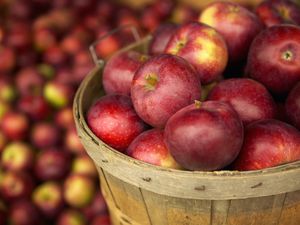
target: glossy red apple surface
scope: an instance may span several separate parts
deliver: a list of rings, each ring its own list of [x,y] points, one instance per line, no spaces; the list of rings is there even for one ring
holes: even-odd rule
[[[205,171],[221,169],[228,165],[236,158],[240,151],[243,141],[243,125],[237,113],[229,103],[218,101],[206,101],[202,103],[196,102],[176,112],[168,121],[165,128],[164,137],[165,142],[171,154],[178,163],[183,167],[190,170],[205,170]]]
[[[201,91],[201,84],[196,72],[188,62],[182,58],[177,56],[166,54],[162,54],[151,58],[141,66],[135,74],[132,82],[131,93],[132,102],[137,113],[144,121],[154,127],[160,128],[164,127],[166,122],[169,118],[172,115],[181,108],[190,104],[195,100],[200,99]]]

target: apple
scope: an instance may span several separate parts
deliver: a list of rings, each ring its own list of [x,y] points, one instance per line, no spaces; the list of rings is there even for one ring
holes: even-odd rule
[[[83,44],[78,37],[72,35],[68,35],[64,37],[60,44],[60,48],[66,53],[70,55],[74,55],[82,49],[84,48],[83,45]]]
[[[17,93],[17,92],[13,84],[10,82],[0,78],[0,101],[11,103],[12,102],[16,99]]]
[[[60,212],[63,209],[64,205],[62,188],[61,184],[58,183],[53,181],[50,181],[39,184],[33,191],[32,196],[32,200],[33,202],[46,218],[55,218]]]
[[[8,224],[19,225],[41,225],[41,217],[40,213],[33,203],[28,200],[22,200],[14,203],[10,206],[9,211],[7,216]]]
[[[15,80],[17,88],[21,96],[34,95],[40,95],[42,92],[42,86],[44,85],[44,81],[42,76],[39,73],[36,68],[35,68],[31,66],[29,67],[25,67],[19,70],[16,76]]]
[[[6,147],[7,143],[7,139],[2,131],[0,131],[0,154],[2,154],[4,148]],[[1,121],[1,116],[0,119]]]
[[[174,10],[175,4],[173,0],[161,0],[159,1],[153,1],[150,6],[150,7],[154,8],[153,9],[157,14],[160,18],[162,20],[166,19],[167,18],[171,15],[173,8]]]
[[[27,136],[29,128],[29,121],[25,114],[15,111],[8,111],[8,112],[4,114],[1,121],[0,122],[0,127],[3,132],[8,139],[15,140],[21,140],[25,138]]]
[[[45,79],[49,80],[53,78],[54,78],[56,72],[54,67],[52,65],[45,63],[41,63],[37,65],[37,70],[41,76]]]
[[[8,72],[12,71],[16,64],[16,57],[15,53],[12,49],[8,47],[0,46],[0,72]]]
[[[65,107],[59,110],[55,113],[55,119],[54,117],[55,123],[56,125],[63,129],[67,129],[73,126],[74,126],[74,121],[72,108],[69,106],[67,107]]]
[[[68,174],[70,170],[71,164],[71,160],[70,155],[68,152],[64,151],[61,149],[48,149],[40,152],[37,157],[34,170],[35,174],[38,179],[43,181],[54,180],[61,180],[65,178]]]
[[[174,35],[171,38],[166,46],[165,53],[176,55],[182,57],[192,64],[195,68],[202,84],[207,84],[216,80],[222,74],[225,69],[227,65],[228,57],[228,53],[227,46],[222,36],[213,28],[201,23],[195,22],[189,22],[189,23],[182,25],[176,30]]]
[[[92,178],[96,178],[98,174],[94,163],[90,157],[86,154],[82,154],[75,157],[72,162],[72,168],[71,172],[74,174],[81,174],[86,176],[90,176]]]
[[[231,104],[236,111],[239,115],[244,125],[248,124],[255,121],[262,119],[269,119],[277,117],[277,106],[271,95],[265,87],[260,83],[254,80],[247,78],[232,78],[230,79],[226,79],[220,82],[216,85],[213,88],[209,93],[208,100],[216,100],[225,101]]]
[[[34,182],[32,177],[29,173],[21,171],[7,171],[3,173],[0,184],[0,190],[1,196],[9,202],[14,201],[21,199],[29,199],[33,190],[34,186]]]
[[[259,17],[266,27],[268,27],[285,23],[300,25],[300,6],[295,3],[295,2],[288,0],[265,0],[259,4],[256,8],[255,11],[256,13]]]
[[[190,170],[200,170],[209,171],[221,169],[228,165],[236,158],[239,153],[243,143],[243,125],[237,113],[229,103],[218,101],[206,101],[202,103],[197,101],[195,103],[185,107],[174,114],[167,122],[164,133],[164,138],[166,145],[174,159],[183,167]]]
[[[128,51],[124,52],[121,52],[112,56],[107,62],[105,66],[103,71],[102,82],[104,90],[107,94],[119,94],[130,95],[131,85],[132,79],[136,71],[148,58],[148,56],[143,54],[136,51]]]
[[[42,96],[36,95],[28,95],[20,97],[17,103],[17,108],[22,112],[26,114],[34,121],[38,121],[43,120],[48,118],[50,114],[50,108],[46,101]]]
[[[229,56],[229,63],[237,63],[237,64],[246,59],[247,53],[251,43],[255,36],[263,29],[263,25],[255,13],[252,12],[243,6],[233,2],[225,1],[215,1],[204,8],[201,13],[199,17],[199,21],[208,25],[216,29],[224,38],[226,42],[228,48]]]
[[[4,36],[8,39],[6,41],[8,46],[18,51],[28,51],[31,46],[31,34],[29,24],[27,24],[23,22],[13,22],[9,27],[8,31],[7,36]]]
[[[108,210],[106,202],[103,196],[99,190],[95,195],[91,203],[86,207],[82,209],[83,214],[84,214],[88,221],[92,221],[91,220],[99,215],[104,216],[108,214]],[[103,224],[101,223],[100,223],[101,225]]]
[[[70,209],[66,208],[68,209],[64,209],[60,215],[58,217],[56,221],[56,225],[87,225],[86,220],[81,212],[75,209]]]
[[[160,166],[168,168],[180,169],[181,167],[174,159],[171,155],[169,150],[164,142],[164,132],[160,129],[155,128],[145,131],[135,138],[129,146],[126,152],[126,154],[134,158],[151,164]]]
[[[300,27],[292,25],[276,25],[278,26],[273,26],[266,29],[256,36],[249,51],[247,65],[247,70],[248,76],[260,82],[268,88],[273,93],[279,95],[287,94],[298,81],[300,81],[300,59],[299,61],[300,53]]]
[[[33,10],[32,9],[26,0],[20,0],[16,1],[11,1],[9,5],[9,9],[7,13],[12,19],[23,20],[30,18],[33,14]]]
[[[178,25],[173,23],[162,23],[153,31],[152,38],[149,44],[149,54],[152,55],[156,55],[164,53],[166,47],[173,34],[174,34],[178,27]]]
[[[129,96],[117,94],[103,96],[99,99],[92,105],[88,111],[87,116],[87,121],[90,128],[94,133],[98,137],[107,144],[116,149],[122,152],[124,152],[134,138],[146,129],[146,126],[139,116],[138,116],[133,107],[132,102]]]
[[[65,179],[63,187],[63,194],[65,202],[69,205],[76,208],[83,208],[89,205],[92,201],[96,192],[96,188],[93,179],[87,176],[79,174],[71,174]]]
[[[58,68],[63,66],[67,63],[68,59],[68,55],[62,50],[58,44],[56,44],[46,49],[43,55],[43,62],[54,66],[54,67]]]
[[[17,170],[21,171],[28,170],[32,168],[34,163],[34,151],[32,147],[27,143],[23,142],[9,142],[3,149],[1,156],[1,165],[7,170]]]
[[[31,131],[31,140],[34,145],[38,148],[43,149],[56,146],[59,142],[61,138],[61,132],[59,128],[54,124],[47,122],[40,122],[34,124]]]
[[[40,28],[38,28],[34,29],[33,33],[33,37],[34,47],[37,51],[42,52],[43,52],[57,44],[57,38],[55,34],[51,29],[44,27]]]
[[[267,119],[254,122],[246,126],[245,131],[245,136],[243,146],[240,153],[237,158],[233,164],[233,169],[238,170],[256,170],[275,166],[295,161],[300,159],[300,132],[294,127],[284,122],[272,119]]]
[[[291,123],[292,124],[300,130],[300,82],[298,82],[289,93],[285,102],[284,106],[287,118],[288,118]]]
[[[171,21],[175,22],[173,23],[182,24],[187,23],[193,21],[197,21],[198,19],[199,11],[195,9],[195,8],[184,3],[178,3],[174,9],[171,16]]]
[[[56,81],[50,81],[46,83],[43,90],[43,95],[46,100],[49,104],[57,109],[60,109],[69,105],[70,104],[74,94],[72,87],[65,85]]]
[[[69,151],[72,153],[76,154],[80,154],[85,153],[84,147],[83,146],[78,136],[77,131],[73,123],[73,126],[68,128],[65,133],[64,140],[64,145],[67,151]]]
[[[153,7],[148,6],[144,8],[140,18],[142,27],[146,30],[150,32],[153,32],[160,24],[162,19],[161,18],[159,14]]]
[[[91,223],[91,225],[111,225],[110,219],[109,215],[96,215],[98,216],[94,217]]]
[[[131,90],[131,96],[134,107],[138,115],[147,123],[154,127],[163,128],[170,116],[183,107],[189,105],[195,100],[199,100],[201,93],[201,83],[197,74],[193,67],[185,60],[178,56],[167,54],[163,54],[154,56],[142,65],[136,72],[133,78]]]

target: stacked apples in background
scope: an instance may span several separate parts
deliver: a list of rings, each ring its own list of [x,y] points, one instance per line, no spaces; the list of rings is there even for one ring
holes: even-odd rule
[[[108,61],[104,68],[103,83],[106,95],[99,98],[95,104],[91,106],[86,116],[90,128],[100,139],[112,147],[136,159],[155,165],[177,169],[208,171],[221,170],[254,170],[267,168],[300,160],[300,136],[299,125],[300,117],[300,25],[299,21],[300,7],[294,2],[278,0],[266,0],[252,10],[232,2],[216,1],[208,5],[198,15],[198,20],[192,19],[181,24],[162,24],[153,31],[153,37],[149,45],[148,56],[141,56],[144,59],[124,57],[124,53],[117,54]],[[140,55],[136,51],[130,55]]]
[[[77,136],[72,114],[72,103],[75,92],[82,80],[94,66],[88,47],[96,40],[115,28],[128,24],[134,25],[142,35],[147,34],[163,21],[173,17],[179,22],[192,18],[195,13],[191,8],[181,5],[177,5],[171,0],[156,1],[138,10],[106,0],[96,1],[92,0],[82,1],[56,0],[52,1],[26,0],[2,1],[0,5],[0,225],[7,224],[23,225],[48,224],[57,224],[61,225],[78,224],[106,225],[110,224],[105,201],[100,191],[97,173],[93,163],[84,150]],[[131,35],[124,31],[104,39],[95,47],[99,57],[106,59],[127,43],[132,41]],[[132,58],[131,69],[146,59],[143,55],[129,55],[124,57]],[[145,125],[142,121],[140,129],[144,129]]]

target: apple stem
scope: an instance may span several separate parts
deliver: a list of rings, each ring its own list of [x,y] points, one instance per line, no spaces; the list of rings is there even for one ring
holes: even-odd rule
[[[158,82],[158,77],[154,74],[148,74],[145,78],[146,82],[145,87],[146,90],[152,91],[156,88],[155,87]]]

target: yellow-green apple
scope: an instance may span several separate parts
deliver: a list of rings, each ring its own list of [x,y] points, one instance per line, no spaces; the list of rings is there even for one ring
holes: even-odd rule
[[[62,209],[64,205],[62,186],[60,183],[53,181],[50,181],[42,183],[35,187],[32,194],[32,201],[45,217],[50,218],[54,218],[59,214]]]
[[[27,136],[29,128],[29,121],[26,115],[20,112],[14,111],[8,111],[8,112],[4,114],[0,122],[0,127],[3,132],[8,139],[15,140],[21,140],[25,138]]]
[[[221,76],[227,65],[228,59],[228,53],[227,46],[224,39],[221,34],[213,28],[202,23],[196,22],[190,22],[180,26],[175,32],[175,33],[170,39],[166,47],[165,52],[166,53],[182,57],[190,63],[196,70],[202,84],[207,84],[217,79]]]
[[[289,93],[285,101],[285,106],[284,104],[286,115],[291,124],[292,124],[300,130],[300,83],[299,81]]]
[[[147,60],[148,56],[144,54],[132,50],[132,51],[121,52],[112,56],[107,62],[105,66],[103,71],[102,82],[104,90],[107,94],[119,94],[130,95],[131,84],[134,74],[139,67]]]
[[[195,100],[199,100],[201,93],[201,83],[199,77],[193,67],[184,59],[178,56],[167,54],[160,54],[162,55],[153,56],[138,69],[133,78],[131,90],[131,96],[134,107],[138,115],[147,123],[156,128],[163,128],[169,117],[181,108],[190,104]]]
[[[34,183],[33,178],[29,173],[22,171],[8,171],[4,172],[1,178],[0,187],[0,193],[3,198],[7,201],[14,201],[22,199],[29,199],[32,193],[34,187]]]
[[[57,218],[56,223],[58,225],[87,225],[86,219],[85,218],[83,214],[78,210],[70,208],[65,208]]]
[[[285,23],[300,25],[300,6],[298,6],[295,2],[288,0],[265,0],[258,5],[255,10],[256,13],[259,17],[266,27],[268,27]]]
[[[247,65],[246,69],[249,77],[258,81],[265,85],[272,93],[280,95],[287,94],[298,81],[300,81],[300,27],[293,25],[276,25],[278,26],[273,26],[266,29],[256,36],[249,50]]]
[[[31,140],[34,145],[38,148],[43,149],[56,146],[59,142],[61,138],[61,132],[59,128],[54,124],[49,122],[38,122],[33,125],[31,131]]]
[[[96,192],[96,188],[94,182],[92,178],[84,175],[78,174],[71,174],[65,179],[63,187],[63,196],[66,203],[71,206],[77,208],[82,208],[87,206],[91,203]]]
[[[208,171],[222,169],[231,163],[238,155],[242,146],[243,140],[243,125],[237,113],[229,103],[220,101],[205,101],[204,103],[196,102],[176,112],[167,122],[164,133],[164,140],[171,154],[178,163],[185,168],[191,170],[201,170]]]
[[[255,13],[252,12],[246,8],[236,3],[227,1],[215,1],[204,8],[199,17],[199,21],[208,25],[216,29],[224,38],[227,44],[229,53],[229,63],[235,63],[240,62],[246,59],[247,53],[250,45],[255,36],[263,29],[263,25]]]
[[[18,225],[39,225],[43,224],[42,222],[42,218],[39,211],[31,201],[27,200],[19,200],[21,201],[14,202],[10,205],[9,210],[7,217],[8,222],[9,224]]]
[[[10,103],[14,101],[17,95],[17,91],[13,84],[7,80],[5,79],[1,79],[0,77],[0,101],[6,102]]]
[[[135,137],[137,136],[146,129],[146,125],[138,115],[135,111],[130,97],[125,95],[115,94],[104,96],[97,100],[90,108],[87,114],[87,121],[90,128],[95,134],[98,137],[107,144],[116,149],[122,152],[124,152]]]
[[[32,169],[31,168],[33,167],[35,154],[33,149],[28,143],[22,142],[16,141],[18,142],[11,142],[9,143],[5,146],[1,155],[1,165],[7,170],[19,170],[19,171]]]
[[[149,50],[148,50],[150,55],[156,55],[164,53],[164,51],[170,39],[175,32],[178,27],[178,25],[173,23],[165,23],[161,24],[153,31],[152,38],[149,44]]]
[[[43,181],[52,180],[60,180],[65,178],[69,172],[71,167],[71,158],[69,153],[61,149],[48,149],[40,152],[37,157],[34,169],[35,174],[38,179]]]
[[[213,87],[208,96],[208,100],[216,100],[225,101],[231,104],[236,111],[239,115],[244,125],[248,124],[257,120],[264,119],[269,119],[277,117],[277,106],[273,98],[266,88],[260,83],[252,79],[246,78],[233,78],[231,79],[226,79],[222,81]]]
[[[71,172],[75,174],[81,174],[92,177],[92,178],[96,178],[98,173],[97,172],[95,165],[91,158],[86,154],[82,154],[75,157],[72,162],[72,167]]]
[[[233,164],[233,169],[240,170],[256,170],[275,166],[295,161],[300,159],[300,132],[294,127],[284,122],[272,119],[263,120],[257,121],[246,126],[245,131],[245,136],[243,146],[237,158]]]
[[[164,142],[163,134],[163,130],[155,128],[145,131],[135,138],[128,148],[126,154],[134,158],[151,164],[169,168],[180,169],[180,165],[174,160]]]

